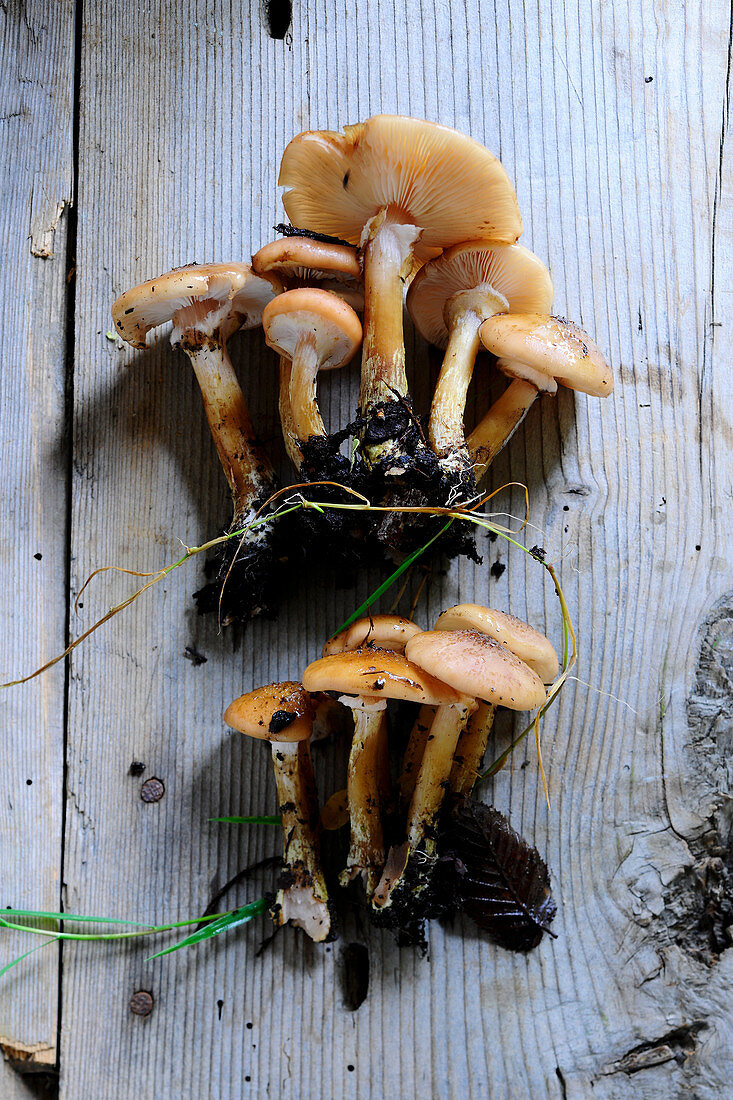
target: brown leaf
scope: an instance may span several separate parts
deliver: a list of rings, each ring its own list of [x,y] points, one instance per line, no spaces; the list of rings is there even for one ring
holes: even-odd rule
[[[537,850],[513,830],[507,818],[494,808],[472,800],[467,800],[454,811],[448,834],[446,851],[455,861],[458,881],[457,888],[462,906],[471,919],[500,945],[510,950],[527,951],[537,946],[545,932],[555,937],[549,926],[556,914],[556,906],[550,892],[548,869]]]

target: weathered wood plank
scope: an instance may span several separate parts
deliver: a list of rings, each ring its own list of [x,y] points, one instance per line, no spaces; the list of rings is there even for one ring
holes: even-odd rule
[[[381,110],[421,115],[463,128],[499,152],[516,183],[529,245],[550,261],[558,311],[582,321],[610,353],[620,384],[604,406],[566,393],[536,409],[496,466],[493,485],[516,479],[529,485],[537,536],[557,563],[581,639],[580,684],[565,693],[544,734],[552,809],[548,816],[531,748],[485,791],[547,853],[560,903],[559,938],[525,960],[499,952],[462,925],[432,929],[429,961],[353,925],[345,937],[370,943],[370,997],[354,1016],[343,1011],[338,981],[339,947],[322,950],[286,934],[256,960],[261,930],[148,964],[145,947],[66,953],[63,1008],[63,1095],[360,1096],[635,1096],[718,1095],[727,1075],[731,952],[710,969],[691,954],[686,879],[700,858],[723,768],[724,734],[711,733],[703,755],[689,730],[686,709],[700,646],[698,627],[728,588],[726,510],[731,477],[726,328],[711,329],[730,295],[730,220],[721,198],[721,127],[725,121],[727,14],[718,6],[690,14],[645,0],[624,4],[562,3],[296,5],[291,42],[267,39],[258,4],[208,5],[180,2],[137,9],[108,4],[87,8],[84,27],[72,594],[97,565],[152,568],[217,528],[225,494],[189,373],[161,343],[145,355],[117,352],[104,338],[110,301],[129,284],[185,260],[248,255],[280,217],[274,180],[286,140],[302,128],[342,125]],[[274,796],[266,754],[222,731],[219,714],[230,698],[257,682],[295,675],[374,578],[361,578],[357,593],[296,593],[277,623],[256,623],[237,648],[189,610],[196,572],[189,566],[94,638],[72,660],[67,877],[72,908],[159,920],[198,913],[216,884],[278,846],[273,833],[236,831],[207,823],[213,815],[262,810]],[[427,624],[446,603],[471,597],[505,606],[559,636],[558,604],[536,564],[495,544],[480,569],[462,562],[423,597],[418,616]],[[238,349],[264,436],[277,436],[271,362],[252,335]],[[108,579],[85,595],[79,630],[129,586]],[[334,420],[354,397],[355,381],[338,375],[327,383],[327,408]],[[128,999],[138,989],[152,990],[156,1009],[144,1020],[129,1013]],[[167,785],[160,803],[143,804],[139,785],[153,774]],[[426,348],[415,342],[417,397],[427,397]],[[648,1042],[659,1062],[642,1071],[628,1052]],[[196,669],[182,657],[188,643],[209,657]],[[495,582],[486,566],[500,556],[509,569]],[[523,496],[506,492],[502,506],[519,514]],[[324,787],[340,765],[326,752]],[[142,779],[127,774],[133,758],[147,764]],[[259,881],[235,895],[256,897]]]
[[[0,633],[4,640],[2,680],[28,672],[64,648],[66,587],[67,513],[65,402],[65,337],[67,282],[67,209],[72,197],[72,165],[74,6],[69,0],[51,6],[41,3],[4,5],[0,15],[0,160],[4,166],[0,195],[0,233],[4,249],[1,277],[5,352],[0,385],[0,457],[2,461],[0,560],[7,593],[0,614]],[[60,666],[41,680],[2,692],[3,769],[0,773],[0,905],[58,910],[61,898],[64,710],[64,671]],[[29,958],[6,976],[0,1003],[0,1047],[26,1069],[54,1069],[56,1050],[59,957],[55,945]],[[28,937],[8,933],[0,938],[0,968],[35,942]],[[27,1096],[27,1090],[7,1063],[0,1060],[0,1093],[4,1097]]]

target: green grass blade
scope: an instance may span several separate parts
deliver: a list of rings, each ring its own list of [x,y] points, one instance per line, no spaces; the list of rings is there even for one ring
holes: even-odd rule
[[[53,937],[41,944],[37,944],[22,954],[16,957],[0,969],[0,979],[13,967],[35,952],[55,941],[56,937]]]
[[[232,816],[216,817],[208,819],[209,822],[214,822],[236,824],[251,824],[282,825],[282,819],[280,815],[263,815],[261,816]]]
[[[146,961],[161,957],[185,947],[191,946],[247,923],[267,910],[269,904],[264,897],[228,914],[223,915],[220,919],[193,933],[177,943],[149,957]]]
[[[0,911],[0,921],[8,917],[23,917],[82,923],[98,923],[134,926],[145,928],[153,928],[150,923],[115,918],[83,916],[64,912],[54,912],[7,908]]]
[[[409,555],[387,579],[378,586],[374,591],[331,636],[332,637],[344,630],[366,614],[373,603],[381,597],[417,559],[430,548],[444,532],[448,530],[455,520],[451,519],[427,542]]]

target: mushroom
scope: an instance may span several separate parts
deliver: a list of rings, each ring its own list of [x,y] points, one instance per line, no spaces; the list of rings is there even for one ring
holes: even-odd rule
[[[315,284],[321,289],[330,290],[358,312],[363,311],[363,293],[362,276],[356,248],[347,244],[315,240],[302,236],[286,236],[264,246],[252,258],[253,271],[265,276],[273,275],[281,280],[288,290]],[[295,469],[300,475],[304,456],[294,433],[290,396],[291,359],[281,355],[280,366],[279,409],[286,451]]]
[[[393,902],[396,890],[403,894],[407,889],[416,897],[429,886],[436,855],[439,815],[449,781],[458,738],[469,714],[476,709],[478,699],[520,710],[533,709],[545,700],[545,692],[541,680],[528,666],[488,635],[465,631],[425,631],[412,638],[406,648],[407,658],[434,675],[438,674],[462,696],[456,703],[438,707],[428,736],[407,815],[406,842],[391,851],[383,876],[374,894],[373,903],[376,909],[387,909]]]
[[[461,698],[458,692],[409,661],[402,653],[368,647],[331,654],[311,663],[303,673],[303,684],[311,692],[336,691],[341,693],[339,701],[351,708],[354,716],[354,733],[348,772],[348,797],[351,828],[351,837],[347,865],[339,879],[344,885],[361,875],[368,898],[372,894],[379,880],[385,858],[380,799],[382,748],[385,736],[385,712],[388,698],[441,705],[458,702]]]
[[[546,267],[532,252],[520,245],[495,245],[481,240],[456,245],[423,266],[412,281],[407,297],[407,307],[418,330],[425,339],[446,351],[433,398],[428,425],[428,438],[446,478],[446,500],[458,489],[460,500],[471,499],[476,488],[464,433],[463,418],[467,394],[480,344],[479,327],[488,318],[508,310],[522,313],[548,311],[552,302],[552,283]]]
[[[249,736],[270,741],[283,831],[283,871],[275,902],[271,910],[274,922],[279,927],[289,922],[305,931],[313,941],[322,942],[331,936],[331,914],[326,885],[320,863],[318,835],[319,811],[309,745],[317,701],[297,682],[281,682],[256,689],[240,697],[229,705],[224,714],[225,724]]]
[[[333,654],[368,646],[386,649],[396,652],[403,652],[409,639],[422,631],[420,627],[410,620],[398,615],[383,614],[359,619],[333,636],[324,644],[322,652],[323,657]]]
[[[315,240],[308,237],[295,235],[280,238],[263,246],[252,258],[252,268],[258,275],[276,277],[289,289],[294,289],[314,283],[321,288],[336,294],[358,311],[363,310],[363,279],[357,249],[348,244]]]
[[[343,652],[367,647],[383,649],[403,653],[408,640],[422,630],[417,624],[401,616],[390,614],[383,614],[359,619],[330,638],[324,645],[322,652],[324,657]],[[379,738],[379,745],[375,747],[379,793],[379,805],[386,809],[391,802],[389,786],[389,750],[387,724],[383,722],[375,736]],[[357,773],[360,766],[358,759],[354,764],[354,783],[358,789],[361,785]],[[420,709],[420,715],[424,712],[432,715],[434,708],[424,704]]]
[[[492,637],[521,660],[538,675],[543,684],[552,683],[559,671],[558,656],[548,638],[525,622],[507,613],[475,604],[460,604],[444,611],[435,622],[435,630],[473,630]],[[476,781],[494,718],[497,703],[480,701],[476,710],[469,718],[458,739],[449,781],[449,789],[454,796],[465,797],[469,795]]]
[[[353,309],[333,293],[315,288],[298,288],[286,292],[273,299],[263,311],[262,321],[266,342],[284,358],[289,359],[291,363],[288,391],[290,450],[297,448],[301,455],[299,469],[303,466],[311,440],[325,441],[326,432],[316,399],[316,384],[318,371],[338,368],[350,362],[361,344],[362,330],[358,316]]]
[[[361,445],[367,463],[390,477],[403,476],[418,465],[425,447],[411,407],[406,379],[403,328],[403,287],[417,263],[458,242],[478,238],[510,243],[523,231],[515,192],[501,163],[477,141],[446,127],[417,119],[380,115],[338,133],[329,131],[300,133],[286,147],[279,174],[285,208],[292,224],[336,235],[362,247],[365,285],[364,330],[360,408],[364,423]]]
[[[208,422],[232,496],[234,514],[227,532],[244,530],[277,488],[276,476],[267,456],[255,442],[253,423],[227,351],[227,339],[238,329],[259,326],[263,310],[281,289],[276,279],[257,277],[246,263],[193,265],[177,269],[128,290],[111,307],[115,328],[120,337],[136,348],[145,348],[148,331],[172,319],[171,345],[184,351],[190,360],[200,386]],[[272,564],[271,533],[266,524],[248,532],[244,546],[232,538],[220,546],[216,581],[208,584],[195,595],[200,613],[220,608],[224,623],[253,616],[270,605]]]
[[[609,395],[613,389],[613,378],[609,367],[599,349],[586,333],[572,322],[543,313],[508,313],[488,319],[480,326],[479,334],[483,345],[497,357],[497,365],[501,371],[514,380],[469,436],[468,446],[477,482],[483,477],[491,462],[519,424],[539,392],[555,393],[558,382],[569,388],[600,397]]]

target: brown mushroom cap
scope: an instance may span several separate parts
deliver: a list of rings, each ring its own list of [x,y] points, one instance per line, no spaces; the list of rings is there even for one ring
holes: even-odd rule
[[[445,348],[449,338],[446,310],[454,296],[480,288],[487,296],[504,298],[508,310],[518,313],[548,312],[552,304],[553,288],[548,269],[534,253],[520,245],[496,245],[481,241],[470,241],[456,245],[422,267],[412,282],[407,297],[407,307],[417,328],[425,339],[441,348]]]
[[[112,308],[115,329],[119,336],[134,347],[145,348],[147,332],[173,318],[183,327],[201,327],[207,330],[221,323],[222,314],[236,313],[238,317],[237,327],[250,328],[260,324],[264,308],[282,288],[273,276],[263,278],[254,274],[250,265],[241,263],[191,265],[171,271],[128,290],[117,299]]]
[[[545,702],[546,694],[542,681],[525,663],[491,637],[476,631],[461,630],[424,632],[412,638],[406,648],[407,657],[429,672],[438,674],[459,691],[476,698],[514,710],[531,710]]]
[[[540,313],[528,314],[509,313],[495,316],[483,322],[479,330],[481,341],[487,349],[497,356],[499,368],[512,377],[521,377],[537,385],[537,378],[546,383],[547,379],[554,379],[569,388],[600,397],[610,394],[613,388],[613,378],[609,367],[599,349],[586,333],[576,325],[561,318]]]
[[[451,631],[470,630],[489,635],[517,656],[535,672],[544,683],[549,683],[557,676],[559,669],[558,657],[551,643],[545,636],[525,622],[510,614],[478,605],[465,603],[457,605],[443,612],[435,622],[435,630],[446,630]]]
[[[262,247],[252,258],[252,267],[255,272],[263,275],[271,273],[285,279],[309,280],[327,277],[337,278],[341,276],[350,281],[362,281],[362,274],[356,248],[348,245],[316,241],[305,237],[290,236],[278,239]]]
[[[361,345],[362,329],[358,316],[349,305],[330,292],[312,288],[298,288],[280,295],[272,300],[263,311],[262,321],[266,342],[278,353],[292,359],[297,345],[303,334],[312,331],[320,361],[320,369],[333,369],[344,365],[352,359]]]
[[[422,227],[421,245],[441,248],[476,237],[511,243],[523,232],[515,191],[500,161],[481,144],[448,127],[413,118],[378,115],[357,126],[345,127],[343,134],[329,131],[306,132],[296,136],[285,149],[278,181],[284,188],[283,203],[292,224],[342,238],[359,245],[365,224],[383,209],[391,208],[399,221]]]
[[[303,684],[311,691],[338,691],[345,695],[388,698],[439,705],[458,704],[465,701],[460,692],[411,662],[401,653],[368,647],[325,656],[309,664],[303,674]]]
[[[229,705],[224,713],[224,721],[228,726],[247,735],[272,742],[298,742],[310,739],[317,704],[299,682],[279,682],[261,687],[239,697]]]
[[[395,615],[376,615],[371,618],[360,619],[329,639],[325,644],[322,651],[324,657],[330,655],[367,646],[383,648],[396,652],[403,652],[407,641],[421,630],[418,625],[406,618]]]

